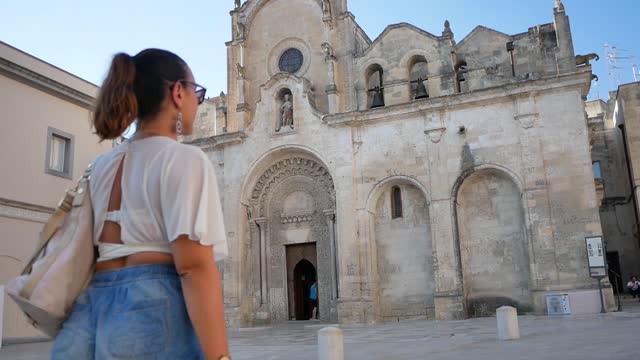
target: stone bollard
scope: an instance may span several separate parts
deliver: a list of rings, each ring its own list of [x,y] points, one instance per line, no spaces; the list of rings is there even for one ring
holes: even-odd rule
[[[341,329],[333,327],[328,327],[321,329],[318,333],[318,360],[344,360],[344,353],[343,334]]]
[[[520,338],[520,333],[516,307],[515,308],[507,306],[504,306],[497,309],[496,314],[497,319],[498,335],[499,340],[514,340]]]

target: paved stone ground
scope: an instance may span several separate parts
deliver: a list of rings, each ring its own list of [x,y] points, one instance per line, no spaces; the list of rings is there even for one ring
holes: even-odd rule
[[[385,360],[389,359],[468,360],[524,359],[557,360],[587,360],[591,359],[622,360],[640,360],[640,302],[626,300],[623,304],[626,312],[574,317],[545,317],[525,316],[519,317],[522,339],[514,341],[502,342],[497,341],[495,318],[486,318],[457,321],[414,321],[372,326],[340,326],[344,330],[346,359]],[[276,360],[311,360],[317,357],[317,331],[327,325],[316,322],[292,322],[283,325],[259,329],[244,329],[230,332],[231,349],[234,360],[253,359]],[[7,346],[0,350],[0,359],[25,360],[47,360],[50,342]]]

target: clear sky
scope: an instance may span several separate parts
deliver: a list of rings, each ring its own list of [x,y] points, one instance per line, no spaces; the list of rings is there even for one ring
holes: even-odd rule
[[[96,84],[101,84],[112,55],[120,51],[133,54],[147,47],[159,47],[174,51],[187,61],[195,74],[197,81],[207,87],[209,97],[226,90],[226,43],[231,37],[229,12],[233,6],[233,0],[118,0],[98,1],[76,0],[35,0],[29,1],[5,0],[0,2],[0,40]],[[553,22],[553,0],[350,0],[349,9],[373,41],[390,23],[407,22],[436,35],[441,35],[444,20],[449,19],[457,41],[462,40],[477,24],[510,34],[525,32],[532,26]],[[632,64],[640,64],[640,0],[563,0],[571,21],[576,54],[596,52],[601,56],[600,62],[594,63],[594,71],[601,81],[592,88],[591,97],[607,98],[607,92],[617,87],[609,81],[607,62],[603,46],[606,42],[618,48],[618,72],[621,84],[633,81]],[[289,0],[294,7],[297,0]]]

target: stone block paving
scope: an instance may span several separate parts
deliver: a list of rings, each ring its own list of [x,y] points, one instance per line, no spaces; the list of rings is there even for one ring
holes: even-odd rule
[[[497,339],[496,318],[486,318],[455,321],[429,321],[421,320],[370,326],[342,325],[345,341],[345,359],[385,360],[389,359],[426,360],[494,360],[498,359],[575,360],[603,359],[612,360],[639,360],[640,354],[640,312],[623,312],[598,315],[563,317],[546,317],[524,316],[519,317],[522,339],[502,342]],[[253,359],[276,360],[311,360],[317,358],[317,333],[322,327],[330,325],[317,322],[292,322],[262,329],[242,329],[229,332],[233,360]],[[25,360],[47,360],[51,343],[36,343],[5,346],[0,352],[0,359]]]

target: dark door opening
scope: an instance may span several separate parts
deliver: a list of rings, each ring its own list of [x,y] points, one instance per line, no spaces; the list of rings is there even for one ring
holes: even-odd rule
[[[295,316],[296,320],[307,320],[311,319],[314,305],[310,298],[310,289],[317,277],[315,267],[308,261],[303,259],[298,263],[294,269],[294,296]]]
[[[318,280],[317,269],[317,252],[315,243],[306,243],[304,244],[289,245],[286,247],[287,265],[288,300],[289,310],[289,319],[294,320],[308,320],[312,318],[312,314],[314,303],[310,298],[310,294],[311,286]]]
[[[609,280],[613,288],[615,294],[622,294],[624,291],[624,279],[621,278],[621,274],[619,254],[616,250],[612,252],[606,252],[607,259],[607,263]]]

